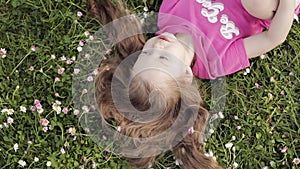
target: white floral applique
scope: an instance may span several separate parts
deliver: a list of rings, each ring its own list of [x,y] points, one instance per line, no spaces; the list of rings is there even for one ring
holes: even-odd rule
[[[217,17],[220,12],[224,10],[224,4],[216,2],[214,3],[210,1],[212,0],[196,0],[198,3],[203,4],[201,5],[205,8],[202,8],[201,13],[203,16],[207,17],[209,22],[212,23],[214,23],[218,22],[218,17]]]
[[[209,22],[214,24],[218,22],[219,21],[218,18],[219,13],[225,9],[224,4],[219,2],[212,2],[212,0],[196,0],[197,3],[202,4],[203,8],[201,10],[201,14],[208,19]],[[237,28],[233,21],[229,20],[228,16],[225,14],[224,13],[221,17],[220,22],[222,25],[220,29],[220,32],[222,36],[226,39],[231,39],[235,36],[233,35],[238,36],[240,33],[238,26]]]
[[[220,31],[223,37],[227,39],[231,39],[233,38],[233,34],[235,34],[237,37],[240,33],[239,28],[235,26],[235,23],[229,20],[227,15],[223,14],[220,20],[220,21],[223,25],[221,27]]]

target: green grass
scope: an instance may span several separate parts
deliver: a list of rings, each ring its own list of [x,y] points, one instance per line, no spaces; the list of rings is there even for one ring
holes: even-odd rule
[[[99,168],[129,168],[123,158],[107,151],[92,141],[85,133],[78,122],[78,118],[74,113],[72,98],[72,75],[75,63],[72,58],[78,55],[77,49],[79,42],[89,38],[83,32],[88,31],[92,34],[100,28],[97,22],[86,16],[86,1],[58,0],[50,1],[42,0],[0,0],[0,48],[7,49],[6,58],[0,58],[0,111],[4,109],[14,109],[14,114],[0,113],[0,168],[20,168],[19,159],[24,161],[28,164],[23,168],[47,168],[46,164],[50,161],[53,168],[92,168],[93,163]],[[244,71],[226,77],[226,105],[223,113],[225,117],[217,127],[205,146],[206,150],[212,150],[219,163],[225,168],[237,163],[239,168],[261,168],[265,166],[272,168],[300,168],[293,163],[293,159],[300,156],[300,42],[300,24],[295,22],[286,42],[281,46],[266,54],[266,59],[255,59],[251,61],[250,74],[244,75]],[[156,162],[153,168],[178,168],[172,155],[168,153],[161,159]],[[144,2],[140,1],[128,1],[130,8],[136,11],[143,11]],[[61,102],[61,109],[66,108],[69,112],[57,114],[52,107],[56,100]],[[43,110],[42,114],[31,110],[35,100],[40,100]],[[209,88],[209,82],[204,81],[204,86],[201,90],[204,98],[209,104],[209,95],[202,92]],[[48,131],[44,132],[40,121],[43,117],[49,121]],[[159,3],[151,0],[152,10],[158,10]],[[12,124],[7,127],[3,124],[10,118],[14,120]],[[234,149],[225,148],[225,143],[233,143]],[[71,65],[61,59],[62,56],[73,61]],[[70,128],[76,128],[75,134],[68,133]],[[285,146],[289,149],[283,154],[280,149]],[[64,73],[58,75],[58,69],[65,68]],[[26,107],[26,112],[20,111],[20,106]],[[77,16],[78,11],[82,12],[84,16]],[[36,51],[31,50],[32,45],[36,47]],[[14,150],[15,144],[18,144],[18,150]],[[32,65],[35,70],[28,70]],[[241,126],[240,131],[235,128]],[[40,159],[35,162],[34,157]]]

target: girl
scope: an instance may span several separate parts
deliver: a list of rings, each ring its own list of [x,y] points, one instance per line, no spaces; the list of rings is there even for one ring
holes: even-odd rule
[[[99,109],[104,120],[113,120],[120,126],[122,134],[133,138],[147,138],[156,136],[170,128],[173,123],[179,124],[172,130],[168,132],[164,139],[159,141],[154,139],[150,142],[135,144],[134,150],[141,154],[140,158],[127,157],[128,162],[133,166],[139,168],[146,168],[156,160],[157,150],[162,148],[161,142],[165,142],[164,146],[169,146],[176,157],[181,167],[187,169],[216,169],[221,168],[214,160],[204,155],[202,148],[205,127],[209,114],[207,110],[203,108],[201,99],[196,88],[192,85],[193,75],[206,79],[212,79],[233,73],[249,66],[249,58],[253,58],[269,51],[283,42],[286,38],[292,24],[295,6],[295,0],[267,0],[263,1],[255,0],[164,0],[160,8],[158,22],[159,31],[156,36],[146,41],[143,35],[139,34],[126,38],[115,45],[115,50],[110,58],[103,61],[100,66],[96,82],[96,98]],[[116,6],[108,0],[89,0],[89,10],[91,15],[99,19],[104,25],[129,14],[120,1]],[[118,38],[117,28],[124,32],[141,29],[139,22],[133,19],[127,23],[123,22],[109,34],[113,37]],[[125,117],[123,113],[133,113],[132,118],[140,115],[145,111],[147,117],[158,114],[157,118],[140,120]],[[120,71],[118,67],[133,53],[138,57],[132,60]],[[132,77],[129,86],[122,86],[126,77]],[[113,81],[116,74],[121,75],[116,77],[115,85]],[[129,92],[128,97],[123,97],[127,91]],[[114,98],[118,98],[118,104],[116,104]],[[196,132],[188,132],[188,129],[192,129]]]

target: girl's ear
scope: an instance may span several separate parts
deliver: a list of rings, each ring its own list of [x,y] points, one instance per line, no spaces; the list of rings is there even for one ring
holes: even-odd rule
[[[186,84],[191,84],[193,80],[193,73],[191,67],[187,66],[185,73],[184,80],[184,82],[188,83]]]

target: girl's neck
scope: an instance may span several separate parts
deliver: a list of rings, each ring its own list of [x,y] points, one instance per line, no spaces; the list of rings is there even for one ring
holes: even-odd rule
[[[177,33],[176,35],[175,33],[176,38],[185,46],[186,50],[186,56],[185,54],[184,59],[186,61],[184,61],[186,65],[191,65],[192,62],[194,57],[195,52],[193,39],[192,35],[188,34],[181,33]]]

